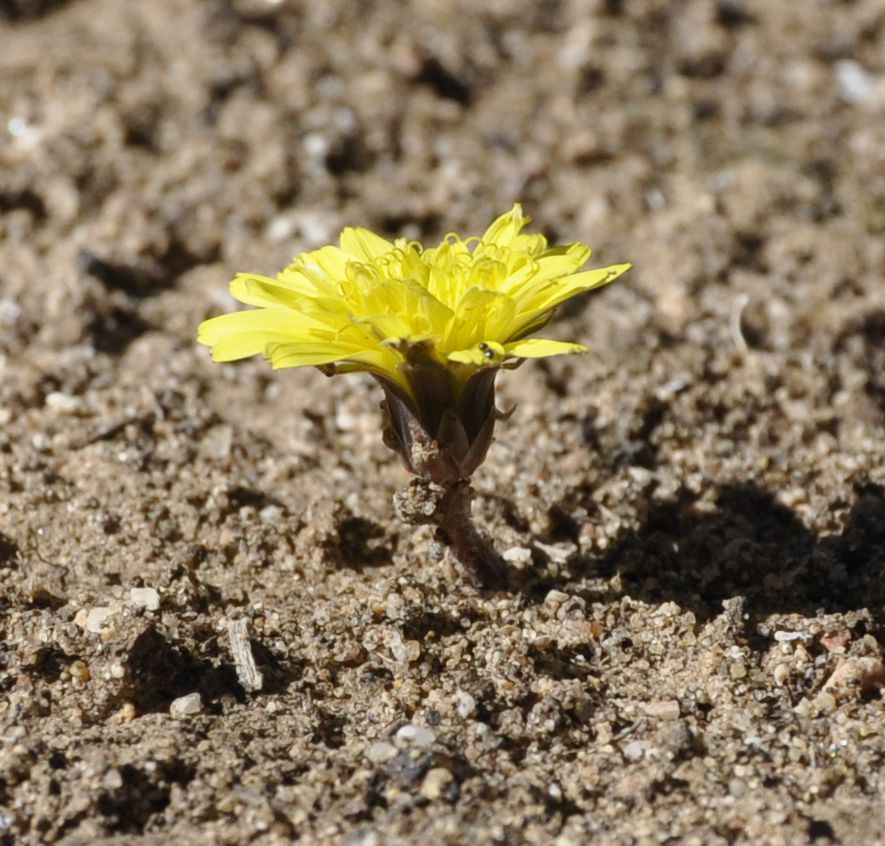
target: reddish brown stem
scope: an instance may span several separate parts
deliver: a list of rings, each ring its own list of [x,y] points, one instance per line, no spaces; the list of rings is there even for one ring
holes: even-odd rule
[[[478,532],[470,517],[472,493],[469,481],[465,479],[445,486],[421,479],[414,479],[408,487],[398,492],[393,500],[400,518],[412,525],[427,524],[436,526],[436,538],[449,548],[458,562],[466,579],[478,588],[492,588],[502,585],[505,579],[506,566],[489,541]]]

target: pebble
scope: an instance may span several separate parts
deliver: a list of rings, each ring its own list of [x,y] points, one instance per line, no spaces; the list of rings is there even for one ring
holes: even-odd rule
[[[395,737],[395,742],[398,747],[410,747],[418,749],[425,749],[430,747],[435,742],[436,738],[435,733],[428,728],[414,724],[406,724],[397,731]]]
[[[502,556],[506,562],[518,565],[526,565],[530,563],[532,559],[532,554],[530,548],[516,546],[508,549],[503,552]]]
[[[280,524],[283,520],[285,515],[283,509],[276,505],[267,505],[259,511],[259,518],[264,523],[275,525]]]
[[[569,600],[570,595],[556,589],[552,589],[546,594],[543,605],[552,607],[556,609]]]
[[[112,725],[118,725],[130,722],[136,718],[137,712],[135,705],[131,702],[125,702],[120,709],[108,718],[108,722]]]
[[[84,415],[89,413],[89,408],[85,401],[82,397],[75,396],[56,391],[46,394],[45,403],[46,407],[60,414],[77,415]]]
[[[885,689],[885,665],[880,659],[872,657],[850,657],[840,662],[833,673],[824,685],[823,690],[832,694],[838,699],[843,699],[859,695],[867,694]]]
[[[456,713],[463,719],[469,718],[476,711],[476,703],[474,697],[465,691],[459,689],[454,696]]]
[[[810,641],[811,637],[805,633],[801,632],[792,632],[781,630],[775,631],[773,636],[775,641],[783,643],[798,640]]]
[[[112,628],[110,622],[111,618],[118,614],[120,609],[113,606],[98,606],[88,609],[81,609],[74,618],[74,623],[89,632],[99,634],[107,634]]]
[[[775,683],[780,686],[785,686],[789,681],[791,674],[790,667],[784,663],[778,663],[773,670],[773,675]]]
[[[844,654],[847,650],[851,640],[850,634],[845,631],[839,631],[835,632],[828,632],[821,636],[820,640],[821,644],[828,652],[840,654]]]
[[[748,787],[746,782],[738,778],[733,778],[729,781],[728,790],[730,795],[736,798],[740,798],[746,794]]]
[[[623,753],[625,758],[629,761],[633,762],[641,760],[644,756],[646,751],[647,745],[643,740],[634,740],[623,746]]]
[[[642,707],[647,716],[663,721],[670,721],[677,720],[680,715],[680,705],[678,700],[660,700],[644,703]]]
[[[130,593],[130,604],[135,607],[143,608],[148,611],[155,611],[159,609],[160,605],[160,598],[158,592],[152,588],[131,588]]]
[[[563,565],[567,563],[571,557],[577,550],[577,546],[573,543],[569,543],[552,545],[536,541],[535,546],[549,558],[552,563],[559,565]]]
[[[849,59],[845,59],[834,62],[834,70],[842,99],[849,103],[856,104],[868,104],[875,99],[877,83],[876,77],[869,73],[856,61]]]
[[[108,770],[102,779],[102,787],[111,791],[118,790],[123,786],[124,782],[122,775],[119,769],[113,768]]]
[[[202,709],[201,695],[196,692],[177,698],[171,704],[169,710],[171,716],[177,718],[181,718],[194,715],[200,713]]]
[[[79,684],[85,684],[91,680],[91,672],[89,667],[83,660],[74,660],[69,668],[69,673],[72,680]]]
[[[369,761],[375,764],[383,764],[393,759],[397,754],[397,750],[394,745],[386,741],[378,741],[369,746],[365,753]]]
[[[22,308],[12,299],[8,298],[0,299],[0,324],[7,326],[14,326],[21,314]],[[13,122],[14,118],[7,124],[8,128]]]
[[[441,767],[436,767],[429,769],[423,780],[420,790],[420,794],[425,798],[431,801],[436,800],[443,796],[449,786],[452,782],[454,777],[448,769]]]

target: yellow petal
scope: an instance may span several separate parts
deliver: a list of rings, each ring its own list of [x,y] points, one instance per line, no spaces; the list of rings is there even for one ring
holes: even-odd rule
[[[588,348],[580,344],[546,339],[536,338],[518,341],[504,346],[508,355],[523,358],[538,358],[566,354],[571,354],[587,352]]]
[[[544,253],[547,248],[548,243],[546,237],[540,234],[533,234],[521,233],[515,237],[511,245],[513,249],[531,256],[536,257]]]
[[[545,311],[555,307],[573,296],[608,284],[616,279],[632,267],[631,263],[625,263],[601,268],[596,268],[559,279],[544,286],[534,294],[526,293],[526,309],[534,312]]]
[[[385,255],[394,249],[394,245],[385,239],[364,228],[355,228],[347,227],[341,233],[339,243],[342,250],[361,261],[370,261],[381,256]]]
[[[317,366],[343,360],[356,353],[352,346],[332,343],[320,343],[308,341],[291,343],[287,342],[267,344],[264,353],[271,362],[274,369],[304,366]]]
[[[578,242],[548,250],[509,276],[500,286],[501,291],[513,297],[519,297],[530,291],[539,289],[542,283],[564,278],[574,274],[587,260],[591,253],[590,248]]]
[[[219,316],[203,322],[198,328],[198,342],[212,348],[212,358],[217,361],[232,361],[248,357],[263,352],[269,342],[291,339],[298,336],[300,315],[287,310],[269,309],[237,312]],[[308,319],[308,328],[315,322]]]
[[[530,222],[530,218],[523,216],[521,205],[517,202],[510,211],[502,215],[491,224],[481,238],[481,244],[475,255],[481,255],[483,246],[493,245],[503,247],[509,247],[514,239],[525,225]]]
[[[573,243],[549,249],[537,258],[537,272],[536,281],[557,278],[573,274],[581,268],[590,257],[591,251],[589,247],[580,243]]]
[[[505,347],[495,341],[484,341],[470,348],[455,351],[448,354],[447,360],[463,364],[469,364],[479,367],[483,366],[500,365],[506,357]]]
[[[230,283],[230,292],[235,299],[247,305],[269,307],[281,306],[295,307],[306,298],[306,294],[301,294],[292,283],[298,278],[293,275],[287,276],[285,281],[255,274],[241,273]]]
[[[334,246],[327,246],[317,250],[306,253],[292,267],[297,270],[298,266],[302,264],[310,270],[318,269],[330,279],[337,282],[345,279],[348,261],[348,255],[342,250]]]

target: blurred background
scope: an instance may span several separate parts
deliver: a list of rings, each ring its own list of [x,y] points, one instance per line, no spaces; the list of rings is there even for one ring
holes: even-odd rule
[[[746,292],[749,342],[784,348],[797,313],[814,313],[813,326],[837,334],[852,302],[881,286],[885,104],[883,5],[877,0],[766,3],[749,0],[551,0],[476,4],[438,1],[329,3],[247,0],[132,3],[110,0],[5,0],[0,6],[0,157],[3,292],[25,315],[16,331],[68,345],[86,342],[117,353],[151,324],[185,330],[156,300],[196,269],[210,264],[222,279],[236,269],[277,270],[296,252],[332,241],[345,223],[434,239],[451,230],[477,231],[518,198],[550,237],[591,242],[604,262],[630,258],[638,267],[627,284],[667,329],[679,332],[706,304]]]

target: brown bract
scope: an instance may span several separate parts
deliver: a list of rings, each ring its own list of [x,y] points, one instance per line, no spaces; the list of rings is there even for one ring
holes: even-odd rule
[[[387,380],[377,378],[385,393],[385,401],[382,406],[385,415],[384,428],[385,444],[399,453],[406,467],[418,476],[437,483],[446,484],[468,477],[482,464],[492,442],[495,423],[502,415],[495,407],[495,380],[498,369],[484,369],[472,373],[463,384],[454,372],[417,349],[411,354],[405,370],[415,398],[406,396],[398,386]]]

